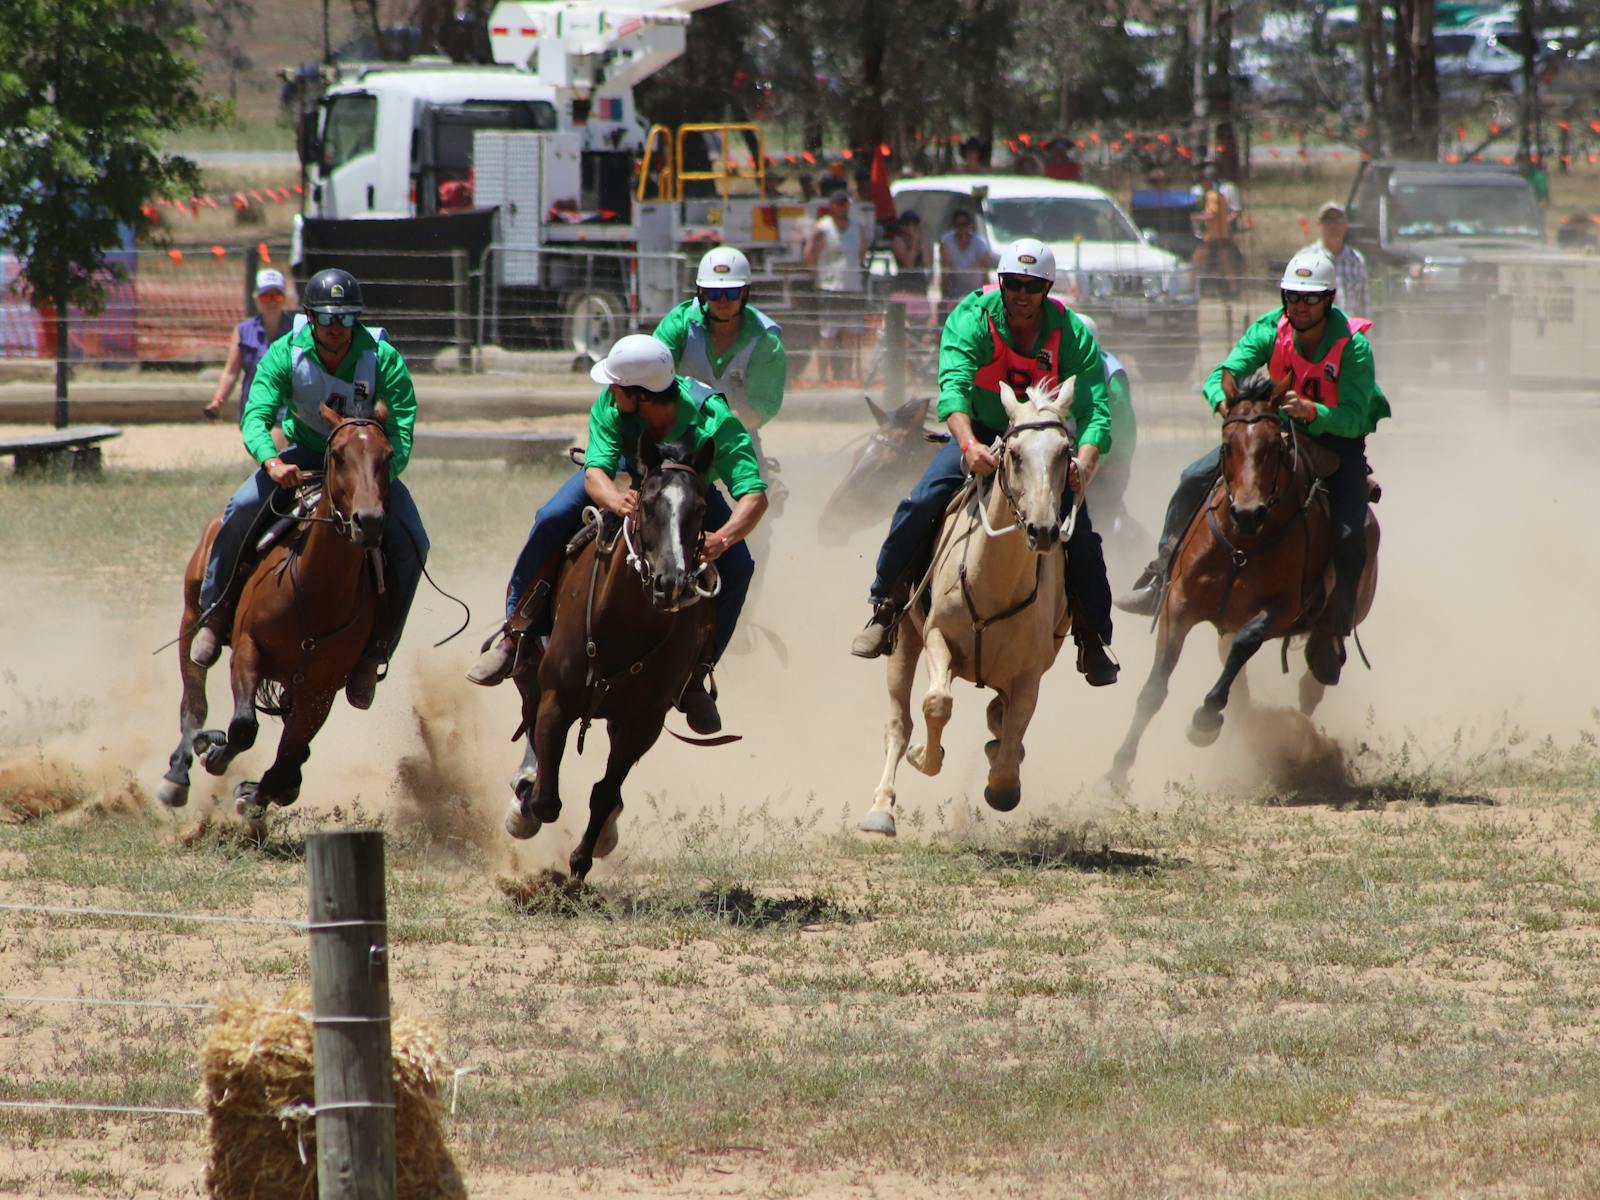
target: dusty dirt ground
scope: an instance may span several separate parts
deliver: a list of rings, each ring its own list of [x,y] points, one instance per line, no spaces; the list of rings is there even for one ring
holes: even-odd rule
[[[1591,463],[1600,437],[1600,418],[1587,399],[1520,399],[1513,415],[1442,388],[1422,396],[1393,395],[1397,419],[1381,428],[1368,453],[1384,483],[1382,568],[1378,598],[1362,639],[1375,668],[1370,674],[1354,659],[1310,726],[1277,707],[1292,704],[1300,656],[1281,677],[1274,645],[1250,668],[1251,691],[1265,713],[1231,711],[1220,744],[1206,751],[1188,746],[1182,729],[1219,666],[1208,630],[1193,635],[1164,710],[1151,727],[1126,800],[1101,801],[1090,791],[1120,739],[1148,666],[1151,638],[1143,622],[1121,616],[1115,646],[1125,667],[1120,685],[1097,692],[1085,687],[1066,654],[1047,678],[1029,739],[1020,820],[1046,811],[1076,821],[1124,804],[1155,810],[1172,803],[1172,782],[1255,790],[1334,746],[1351,759],[1373,738],[1409,730],[1433,746],[1509,719],[1531,733],[1570,737],[1600,699],[1592,670],[1600,645],[1593,609],[1600,568],[1592,553]],[[794,420],[772,426],[765,439],[792,493],[745,621],[748,630],[719,673],[725,725],[745,740],[710,752],[663,739],[635,774],[631,790],[667,794],[682,807],[765,805],[782,817],[820,806],[828,822],[850,827],[866,809],[881,765],[880,730],[886,711],[882,666],[850,659],[845,646],[861,621],[881,524],[833,551],[815,544],[815,517],[864,423]],[[491,873],[560,863],[578,834],[582,803],[528,846],[513,846],[498,827],[518,751],[506,740],[516,720],[513,689],[474,689],[461,678],[486,631],[523,526],[489,529],[433,529],[435,575],[474,605],[473,630],[438,650],[429,646],[456,624],[456,609],[425,588],[419,595],[406,642],[370,715],[338,707],[315,747],[301,804],[319,809],[357,801],[369,811],[412,806],[443,778],[475,797],[476,817],[448,831],[489,848]],[[22,748],[41,780],[70,769],[104,797],[154,789],[173,741],[178,689],[172,656],[147,653],[169,635],[177,611],[106,611],[11,571],[0,579],[5,679],[36,704],[12,708],[5,749]],[[1129,505],[1153,532],[1177,471],[1215,436],[1195,397],[1168,394],[1150,404]],[[106,448],[107,470],[244,463],[231,425],[134,427]],[[982,794],[982,698],[958,688],[944,775],[930,781],[902,768],[899,805],[903,814]],[[758,1168],[722,1160],[704,1174],[655,1180],[621,1172],[538,1179],[537,1195],[756,1195],[771,1185]],[[813,1194],[890,1197],[934,1194],[925,1179],[842,1175],[817,1179]],[[194,808],[228,797],[235,781],[262,768],[276,735],[271,722],[241,770],[215,782],[196,770]],[[567,759],[564,792],[580,801],[603,761],[594,751]],[[450,464],[419,462],[408,478],[424,515]],[[1114,587],[1125,586],[1148,546],[1110,546]],[[529,1196],[528,1181],[497,1177],[469,1182],[478,1196]],[[63,740],[48,727],[63,709],[83,715],[83,732]],[[515,423],[515,427],[576,428],[570,417]],[[213,712],[227,711],[223,678],[212,676]],[[651,1018],[633,1013],[631,1029],[649,1033]],[[173,1184],[193,1187],[194,1174],[177,1168]],[[60,982],[94,990],[91,977]]]

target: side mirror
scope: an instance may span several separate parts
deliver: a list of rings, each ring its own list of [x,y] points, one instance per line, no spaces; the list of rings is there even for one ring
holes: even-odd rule
[[[302,164],[307,165],[320,161],[322,148],[318,131],[318,122],[321,109],[316,108],[300,113],[297,131],[297,153]]]
[[[1157,242],[1159,235],[1157,230],[1152,227],[1142,227],[1140,232],[1146,241],[1153,244]]]

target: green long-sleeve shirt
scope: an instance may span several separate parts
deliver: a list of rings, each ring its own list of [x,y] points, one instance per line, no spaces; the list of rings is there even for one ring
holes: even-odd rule
[[[719,393],[711,395],[698,405],[693,401],[692,382],[681,376],[677,380],[679,392],[673,424],[662,441],[676,441],[692,431],[697,445],[710,438],[716,446],[709,479],[726,483],[732,498],[767,490],[749,434]],[[591,407],[585,468],[596,468],[615,478],[621,458],[634,456],[644,425],[638,414],[622,413],[607,387]]]
[[[781,409],[787,376],[786,353],[777,331],[766,328],[749,304],[742,311],[740,329],[726,354],[717,355],[710,343],[710,334],[707,330],[707,354],[717,378],[700,381],[716,389],[730,361],[753,339],[759,339],[749,361],[746,380],[746,401],[763,422],[772,420]],[[653,332],[653,336],[669,347],[676,365],[680,366],[691,326],[706,326],[705,317],[697,298],[679,304],[666,314]]]
[[[1008,423],[998,392],[977,387],[976,373],[994,358],[994,344],[988,324],[991,316],[1003,340],[1012,345],[1001,290],[971,292],[954,309],[945,322],[940,350],[938,416],[942,420],[957,412],[968,414],[973,420],[995,430],[1006,430]],[[1059,377],[1076,379],[1071,414],[1080,443],[1096,445],[1103,455],[1111,449],[1112,438],[1103,355],[1094,337],[1074,314],[1046,300],[1043,306],[1039,339],[1025,352],[1036,355],[1056,329],[1061,329]]]
[[[293,405],[293,348],[299,348],[316,355],[313,329],[309,323],[296,332],[273,342],[259,363],[241,422],[245,447],[260,464],[278,454],[270,433],[280,407],[288,406],[283,426],[287,439],[318,451],[327,448],[323,434],[297,418]],[[388,341],[377,341],[363,325],[357,325],[349,348],[334,375],[344,382],[353,382],[358,358],[367,350],[376,348],[376,399],[387,405],[385,430],[392,447],[391,478],[400,476],[410,458],[416,413],[416,394],[409,372],[399,352]]]
[[[1357,439],[1373,432],[1379,420],[1391,416],[1390,406],[1376,383],[1374,361],[1370,345],[1363,334],[1352,332],[1346,315],[1334,305],[1330,311],[1324,335],[1310,361],[1320,362],[1340,337],[1350,337],[1339,362],[1337,408],[1318,403],[1316,419],[1301,423],[1313,434]],[[1269,363],[1283,310],[1275,308],[1259,317],[1246,330],[1224,360],[1208,376],[1202,392],[1214,411],[1225,401],[1220,378],[1226,368],[1238,382]]]

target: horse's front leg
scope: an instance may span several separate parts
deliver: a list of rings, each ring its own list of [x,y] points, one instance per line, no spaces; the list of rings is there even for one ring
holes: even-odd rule
[[[531,786],[519,786],[520,780],[513,781],[514,796],[507,813],[505,824],[508,834],[519,839],[531,838],[545,824],[554,822],[560,816],[559,774],[568,734],[575,717],[562,706],[559,689],[552,687],[542,691],[532,725],[530,749],[536,764]]]
[[[1216,740],[1223,722],[1223,714],[1234,680],[1263,643],[1271,619],[1269,611],[1263,609],[1237,631],[1227,655],[1221,675],[1192,717],[1188,733],[1189,741],[1198,746],[1208,746]]]
[[[879,783],[874,791],[873,804],[857,827],[864,832],[896,836],[895,807],[896,797],[895,782],[898,766],[905,753],[912,725],[910,698],[917,663],[921,650],[921,638],[909,616],[901,622],[897,645],[887,664],[889,711],[884,733],[885,764]]]
[[[182,620],[184,632],[179,641],[180,672],[183,684],[180,705],[180,742],[169,757],[169,767],[157,792],[158,800],[167,807],[178,808],[187,804],[190,782],[189,769],[193,759],[195,739],[203,727],[208,710],[206,691],[207,668],[192,663],[188,657],[193,635],[190,631],[199,613],[187,607]]]
[[[298,692],[293,694],[274,761],[256,785],[253,804],[256,809],[263,810],[269,805],[288,806],[298,799],[302,781],[301,767],[309,758],[310,744],[325,722],[333,704],[335,693],[331,690],[308,693]]]
[[[657,714],[635,713],[628,723],[608,722],[610,749],[605,773],[591,791],[589,820],[583,835],[568,859],[572,877],[581,880],[585,878],[597,857],[603,858],[614,850],[618,840],[617,823],[624,806],[621,791],[622,784],[633,767],[659,738],[666,714],[664,710]]]
[[[922,704],[926,733],[926,745],[912,745],[905,756],[917,769],[930,776],[938,774],[943,762],[942,734],[951,716],[953,705],[951,692],[953,655],[944,634],[932,625],[931,620],[924,633],[929,676],[929,689]]]
[[[1023,756],[1022,740],[1037,705],[1040,673],[1036,671],[1013,679],[1009,689],[995,698],[1003,700],[1003,706],[998,714],[1000,722],[997,741],[990,756],[990,769],[984,795],[986,803],[997,811],[1008,812],[1016,808],[1021,797],[1020,766]]]
[[[1123,792],[1127,790],[1129,772],[1135,760],[1142,735],[1165,701],[1171,675],[1181,655],[1184,642],[1196,621],[1178,608],[1170,592],[1158,626],[1156,651],[1150,673],[1138,696],[1135,711],[1124,739],[1114,757],[1112,766],[1095,789],[1102,794]]]
[[[217,777],[223,774],[233,759],[253,746],[259,733],[259,724],[255,708],[255,698],[259,683],[259,648],[248,634],[236,637],[230,661],[230,678],[234,704],[233,714],[226,734],[220,730],[201,730],[194,738],[194,752],[204,755],[203,761],[207,772]]]

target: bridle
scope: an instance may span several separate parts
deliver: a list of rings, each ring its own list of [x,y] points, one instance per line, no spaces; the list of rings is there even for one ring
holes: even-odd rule
[[[1010,484],[1006,463],[1006,449],[1012,438],[1019,433],[1033,430],[1058,429],[1070,441],[1070,432],[1065,423],[1057,417],[1011,425],[1000,437],[997,456],[1000,460],[994,475],[1011,514],[1013,523],[997,530],[989,523],[986,505],[980,496],[978,508],[985,533],[992,538],[1013,531],[1024,522],[1020,508]],[[1064,543],[1070,539],[1075,522],[1079,506],[1074,504],[1072,512],[1061,531],[1060,540]]]
[[[633,535],[636,525],[633,516],[629,515],[623,519],[621,532],[626,548],[627,563],[638,575],[643,586],[648,589],[654,577],[653,567],[637,548]],[[694,574],[693,589],[698,598],[713,599],[721,590],[721,577],[711,562],[701,561]],[[663,461],[657,470],[684,472],[699,480],[699,473],[692,465],[670,461]],[[701,584],[708,572],[710,576],[710,584]]]
[[[346,429],[372,426],[384,432],[384,423],[373,418],[349,418],[340,422],[328,440],[324,461],[324,470],[319,476],[314,473],[307,473],[310,479],[320,478],[324,485],[322,491],[327,493],[330,516],[324,517],[309,513],[300,519],[312,523],[328,523],[334,526],[337,532],[348,540],[359,545],[359,539],[354,518],[341,512],[325,484],[331,474],[330,463],[334,445]],[[315,507],[314,503],[306,507]]]
[[[1269,513],[1283,495],[1287,494],[1289,487],[1283,486],[1283,472],[1284,450],[1282,434],[1286,428],[1288,435],[1288,480],[1291,487],[1298,473],[1298,433],[1292,422],[1286,423],[1277,409],[1268,409],[1243,416],[1228,416],[1221,422],[1224,431],[1231,425],[1251,426],[1263,421],[1270,420],[1279,426],[1278,450],[1274,460],[1274,487],[1263,504],[1263,513]],[[1224,466],[1222,477],[1225,493],[1231,514],[1234,500],[1227,471]],[[1228,444],[1224,441],[1223,446],[1225,451]]]

